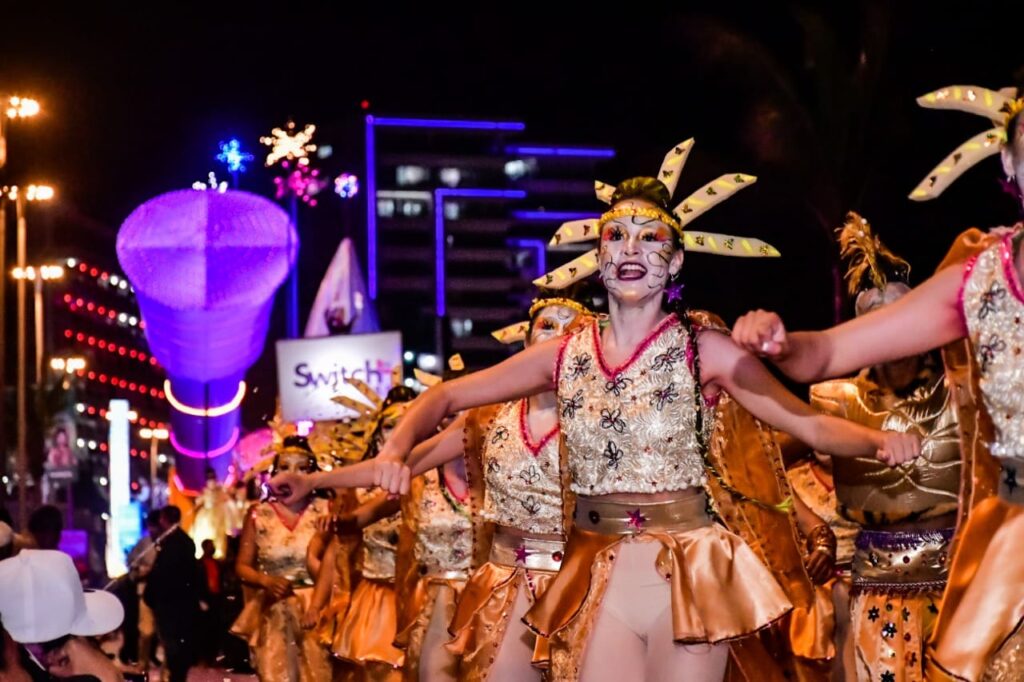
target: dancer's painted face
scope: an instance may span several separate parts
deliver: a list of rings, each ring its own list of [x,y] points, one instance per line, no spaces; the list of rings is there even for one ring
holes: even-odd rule
[[[301,453],[283,453],[278,458],[276,464],[276,473],[308,473],[314,470],[309,456]]]
[[[578,311],[568,307],[559,305],[551,305],[543,308],[535,314],[526,346],[531,345],[564,335],[568,331],[574,326],[578,319],[579,315]]]
[[[621,302],[638,302],[654,297],[660,297],[670,278],[682,267],[683,251],[674,246],[672,228],[657,219],[640,216],[627,216],[606,222],[602,228],[599,255],[600,275],[610,295]],[[650,207],[647,202],[628,200],[616,204],[614,208],[631,207]]]

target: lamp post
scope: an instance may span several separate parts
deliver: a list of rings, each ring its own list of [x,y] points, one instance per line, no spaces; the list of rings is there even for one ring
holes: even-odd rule
[[[28,458],[27,441],[27,389],[26,288],[27,277],[17,279],[17,313],[18,317],[17,346],[17,464],[19,483],[18,502],[19,500],[18,520],[20,529],[26,529],[28,520],[27,507]],[[6,190],[7,197],[15,201],[17,221],[17,236],[16,267],[27,272],[27,233],[26,210],[27,202],[48,201],[54,197],[54,188],[43,185],[30,185],[24,188],[11,187]]]
[[[7,147],[8,119],[13,120],[30,118],[38,114],[40,110],[39,102],[33,99],[10,95],[6,100],[6,111],[0,115],[0,170],[7,164]],[[3,404],[2,400],[6,393],[6,299],[5,295],[6,281],[4,277],[0,277],[0,408]],[[0,272],[6,272],[6,227],[7,223],[6,208],[8,197],[8,190],[5,187],[0,198]],[[6,471],[6,437],[3,420],[0,420],[0,471]]]
[[[151,490],[155,490],[155,481],[157,480],[158,458],[158,442],[164,440],[168,440],[170,435],[168,429],[162,428],[143,428],[138,431],[141,438],[150,440],[150,486]]]
[[[64,275],[64,268],[58,265],[44,265],[39,267],[31,266],[24,268],[16,267],[13,271],[13,277],[17,280],[27,280],[33,282],[34,290],[35,361],[36,380],[38,385],[43,386],[44,356],[44,336],[45,336],[43,287],[45,282],[62,279]]]
[[[16,96],[8,96],[6,104],[6,111],[4,116],[0,116],[0,169],[6,165],[7,155],[7,119],[15,120],[35,117],[40,111],[40,106],[37,100]]]

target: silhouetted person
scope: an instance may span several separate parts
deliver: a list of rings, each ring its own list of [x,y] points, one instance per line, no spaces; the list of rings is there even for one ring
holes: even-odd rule
[[[161,528],[166,534],[160,543],[156,560],[148,577],[143,599],[153,610],[159,635],[164,647],[167,668],[171,682],[186,682],[189,668],[195,663],[195,639],[199,610],[199,599],[202,589],[199,566],[195,556],[195,546],[193,541],[180,527],[172,529],[181,519],[180,510],[172,506],[161,508],[160,516]]]
[[[61,511],[53,505],[45,505],[36,509],[31,515],[28,522],[28,529],[34,540],[37,549],[57,550],[59,545],[63,526],[63,517]]]

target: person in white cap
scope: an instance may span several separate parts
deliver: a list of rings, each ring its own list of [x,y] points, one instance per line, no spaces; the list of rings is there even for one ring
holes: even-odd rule
[[[24,645],[35,654],[41,652],[43,661],[51,674],[60,677],[92,675],[103,682],[123,680],[121,674],[110,660],[86,638],[107,634],[119,627],[124,619],[123,607],[114,595],[103,591],[84,591],[71,558],[62,552],[50,550],[24,550],[14,557],[0,562],[0,619],[13,641]]]

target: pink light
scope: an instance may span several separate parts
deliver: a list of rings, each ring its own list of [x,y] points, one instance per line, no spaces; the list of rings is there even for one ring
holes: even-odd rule
[[[189,457],[197,459],[210,459],[218,457],[232,450],[237,443],[240,435],[239,429],[237,426],[232,432],[227,442],[222,446],[208,452],[208,453],[183,447],[177,440],[173,429],[170,433],[170,441],[173,447],[182,454]]]

